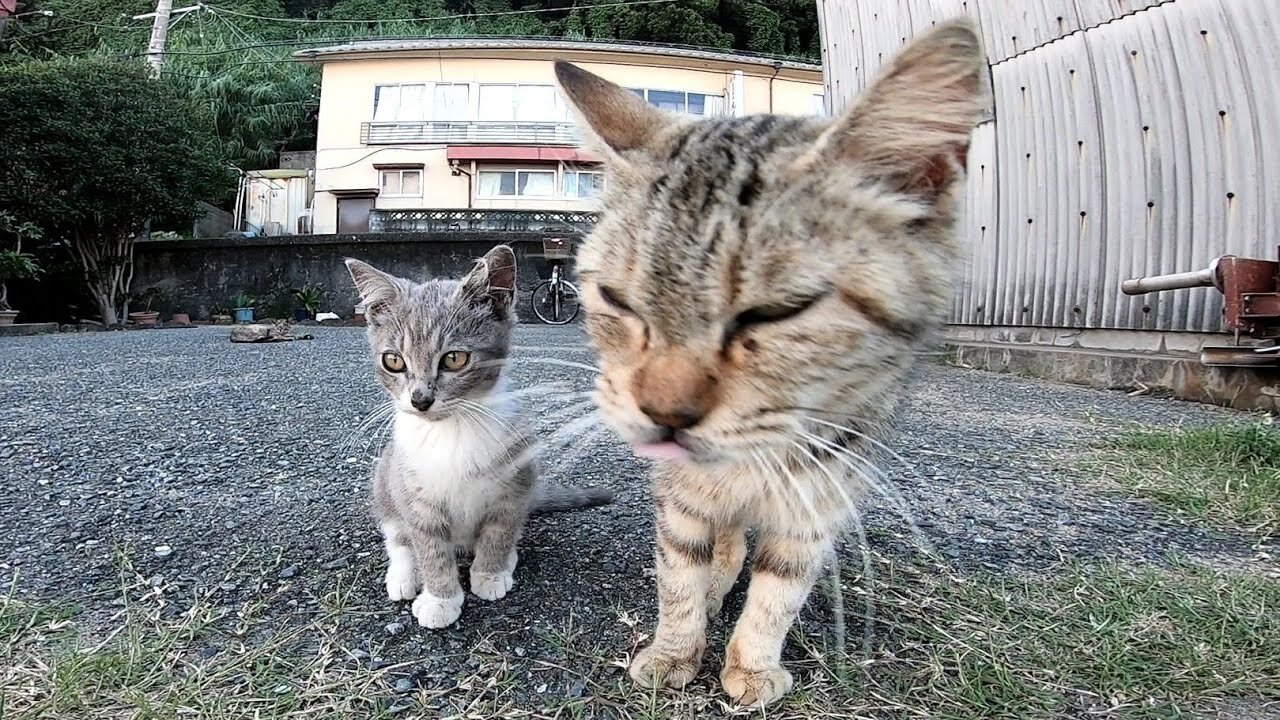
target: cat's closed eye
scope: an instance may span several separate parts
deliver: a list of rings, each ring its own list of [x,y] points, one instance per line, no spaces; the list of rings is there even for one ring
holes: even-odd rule
[[[726,340],[747,329],[766,324],[779,322],[796,317],[822,299],[823,295],[817,295],[791,302],[758,306],[747,310],[740,313],[733,318],[726,329]]]
[[[618,298],[617,293],[604,286],[597,286],[598,291],[605,303],[617,311],[630,315],[637,315],[631,308]]]

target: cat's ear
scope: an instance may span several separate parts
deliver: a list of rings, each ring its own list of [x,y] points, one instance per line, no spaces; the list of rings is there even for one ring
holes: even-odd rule
[[[371,318],[375,316],[385,307],[395,302],[401,295],[401,286],[397,278],[362,261],[347,257],[345,263],[351,275],[357,291],[366,307],[366,314]]]
[[[896,189],[934,200],[963,175],[972,130],[980,120],[987,104],[986,59],[978,32],[969,20],[954,20],[939,24],[906,46],[846,113],[837,118],[815,145],[798,160],[799,169],[811,171],[825,162],[855,163],[859,171],[881,178]]]
[[[497,245],[477,262],[475,267],[462,281],[462,291],[478,301],[491,307],[495,316],[500,319],[506,319],[514,311],[516,275],[516,262],[513,250],[508,245]]]
[[[675,121],[672,117],[652,106],[636,94],[596,75],[565,61],[555,61],[554,68],[559,87],[574,108],[587,145],[607,156],[611,156],[648,146],[662,129]]]

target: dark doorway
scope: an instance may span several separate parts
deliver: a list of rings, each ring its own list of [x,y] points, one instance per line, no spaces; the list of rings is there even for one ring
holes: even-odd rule
[[[341,234],[360,234],[369,232],[370,215],[374,204],[374,197],[347,197],[337,199],[337,211],[338,215],[337,232]]]

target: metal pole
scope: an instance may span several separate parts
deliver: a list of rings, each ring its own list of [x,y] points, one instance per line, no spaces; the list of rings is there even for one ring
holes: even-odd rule
[[[170,19],[172,12],[173,0],[158,0],[156,8],[152,31],[147,52],[147,62],[151,67],[154,75],[159,76],[164,63],[164,56]]]
[[[1218,263],[1220,259],[1216,259],[1208,268],[1203,270],[1130,279],[1123,281],[1121,287],[1123,293],[1129,295],[1138,295],[1166,290],[1215,286]]]

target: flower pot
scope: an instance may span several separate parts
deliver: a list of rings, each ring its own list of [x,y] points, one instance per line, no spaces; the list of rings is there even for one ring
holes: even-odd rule
[[[299,322],[314,319],[310,312],[305,308],[295,308],[293,315],[293,319]]]
[[[353,321],[360,325],[366,324],[366,306],[364,303],[360,303],[355,306],[353,316]]]
[[[15,310],[0,310],[0,326],[6,326],[14,324],[19,312]]]
[[[175,313],[171,318],[171,323],[175,325],[190,325],[191,321],[188,313]]]
[[[233,308],[235,322],[240,323],[252,323],[254,320],[254,308],[250,307],[246,307],[242,308]]]
[[[160,313],[152,311],[145,311],[141,312],[129,313],[129,319],[133,321],[138,327],[155,327]]]

